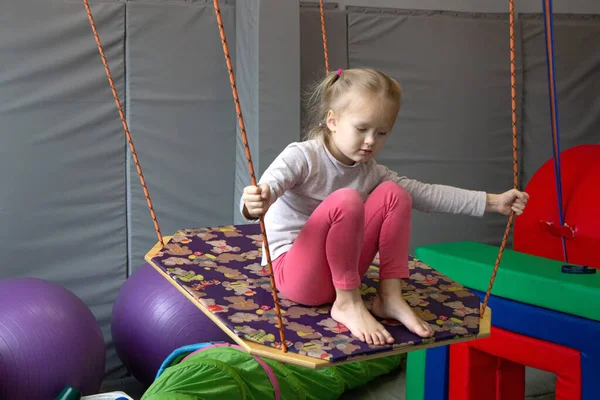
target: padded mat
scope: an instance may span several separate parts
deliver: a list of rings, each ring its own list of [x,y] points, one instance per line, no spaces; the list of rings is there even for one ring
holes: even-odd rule
[[[151,259],[152,264],[163,270],[174,284],[179,285],[239,337],[276,348],[281,346],[268,269],[260,265],[262,238],[259,224],[241,225],[179,230]],[[375,346],[364,343],[350,334],[346,327],[335,322],[330,316],[330,304],[319,307],[306,307],[293,302],[278,294],[288,351],[333,362],[344,361],[354,356],[371,354],[398,348],[453,339],[458,337],[475,336],[479,333],[479,297],[447,277],[414,258],[409,258],[411,277],[403,283],[403,293],[405,298],[421,318],[429,322],[435,332],[435,337],[423,339],[409,331],[399,322],[391,320],[380,320],[395,338],[395,344]],[[378,260],[376,257],[361,284],[361,294],[369,308],[377,292],[378,282]]]

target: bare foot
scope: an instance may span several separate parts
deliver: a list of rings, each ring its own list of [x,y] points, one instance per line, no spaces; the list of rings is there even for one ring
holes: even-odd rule
[[[339,290],[337,297],[332,307],[331,315],[334,320],[347,327],[351,333],[362,341],[371,344],[377,345],[392,344],[394,340],[390,333],[373,317],[366,307],[360,296],[358,289],[353,290]]]
[[[424,338],[433,336],[433,331],[430,325],[417,316],[403,298],[400,292],[383,296],[377,295],[373,302],[372,309],[373,314],[374,314],[381,318],[398,320],[412,332]]]

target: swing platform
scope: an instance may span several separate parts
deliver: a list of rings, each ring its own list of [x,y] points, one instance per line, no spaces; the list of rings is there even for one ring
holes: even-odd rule
[[[430,338],[422,338],[406,329],[402,324],[393,320],[380,320],[396,341],[390,345],[369,345],[352,336],[347,328],[330,318],[330,305],[316,307],[302,306],[287,299],[278,292],[287,349],[285,354],[281,349],[277,316],[274,307],[268,267],[260,265],[262,244],[261,230],[258,224],[221,226],[179,230],[172,236],[164,236],[164,243],[158,242],[145,256],[146,261],[150,264],[236,342],[250,354],[304,367],[315,369],[488,337],[491,324],[491,310],[488,306],[480,319],[480,297],[473,292],[413,257],[409,255],[410,278],[403,282],[403,296],[419,316],[430,324],[436,334]],[[360,289],[363,299],[369,308],[377,292],[379,272],[377,256],[366,274]]]

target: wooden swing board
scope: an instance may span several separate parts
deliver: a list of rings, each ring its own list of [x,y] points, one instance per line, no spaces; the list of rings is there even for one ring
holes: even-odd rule
[[[304,367],[313,369],[317,369],[341,365],[355,362],[368,360],[411,352],[419,350],[486,338],[490,335],[491,321],[491,309],[487,306],[483,318],[480,318],[480,332],[475,336],[464,336],[444,341],[440,341],[400,347],[393,350],[377,353],[358,356],[342,361],[333,363],[328,361],[289,352],[283,353],[281,350],[243,339],[233,334],[226,326],[223,328],[223,324],[219,324],[237,343],[244,348],[251,354],[258,356],[276,360],[284,363],[293,364]]]
[[[491,325],[491,309],[487,307],[483,317],[479,319],[478,334],[466,335],[455,335],[451,338],[432,341],[425,339],[421,342],[416,344],[406,344],[392,347],[388,346],[388,350],[365,354],[351,355],[345,359],[334,361],[297,353],[289,350],[284,353],[280,348],[267,345],[240,337],[212,311],[200,301],[198,297],[182,286],[175,278],[165,271],[165,267],[157,264],[155,257],[172,240],[173,236],[163,236],[164,243],[157,242],[145,256],[145,260],[169,282],[175,287],[233,340],[250,354],[312,369],[317,369],[400,354],[418,350],[485,338],[490,335]]]

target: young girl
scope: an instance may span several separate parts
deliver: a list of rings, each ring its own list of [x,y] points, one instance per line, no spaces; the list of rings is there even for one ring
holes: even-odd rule
[[[507,215],[513,210],[519,216],[524,209],[529,195],[513,189],[501,194],[490,194],[440,185],[427,184],[401,176],[375,161],[393,128],[401,104],[401,89],[397,81],[374,69],[349,69],[328,74],[316,88],[309,100],[312,109],[314,125],[306,141],[289,144],[266,170],[256,186],[245,187],[241,202],[241,211],[248,221],[264,216],[277,289],[287,298],[298,303],[310,306],[332,303],[331,318],[347,327],[354,336],[367,343],[379,345],[394,343],[391,335],[371,314],[362,300],[359,289],[362,278],[379,250],[380,256],[380,286],[371,310],[376,317],[395,319],[423,338],[434,335],[431,326],[416,315],[402,297],[401,281],[409,277],[408,254],[412,208],[427,212],[441,212],[480,216],[487,210]]]

